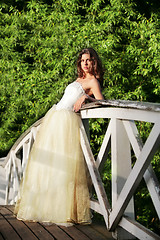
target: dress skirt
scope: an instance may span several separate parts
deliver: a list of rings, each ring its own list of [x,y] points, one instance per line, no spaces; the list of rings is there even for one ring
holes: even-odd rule
[[[80,134],[79,129],[81,118],[75,113],[68,110],[56,110],[53,106],[48,112],[44,118],[36,137],[36,139],[32,148],[25,172],[24,180],[22,181],[18,199],[15,208],[15,213],[18,219],[23,220],[54,223],[62,225],[73,223],[87,224],[91,222],[90,215],[90,206],[89,193],[87,181],[87,170],[80,144]]]

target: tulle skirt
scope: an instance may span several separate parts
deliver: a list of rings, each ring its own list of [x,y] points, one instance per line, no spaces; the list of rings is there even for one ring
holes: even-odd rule
[[[25,220],[61,224],[63,225],[73,223],[87,224],[91,222],[90,215],[90,206],[89,193],[87,181],[87,170],[80,144],[80,138],[79,127],[81,119],[76,113],[66,110],[60,110],[56,111],[54,106],[48,112],[45,117],[37,134],[36,139],[31,152],[25,172],[24,180],[22,181],[18,199],[15,208],[15,213],[18,219]]]

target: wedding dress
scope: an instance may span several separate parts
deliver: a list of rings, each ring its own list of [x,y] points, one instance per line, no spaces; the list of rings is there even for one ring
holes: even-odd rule
[[[25,220],[59,224],[68,226],[73,223],[87,224],[91,222],[90,215],[90,207],[89,192],[87,182],[86,166],[80,144],[80,139],[79,126],[81,121],[80,116],[73,111],[73,105],[85,92],[80,83],[76,81],[68,85],[62,98],[58,104],[53,106],[47,113],[44,118],[36,137],[34,144],[31,151],[25,172],[25,176],[22,182],[18,200],[15,207],[15,212],[18,219]]]

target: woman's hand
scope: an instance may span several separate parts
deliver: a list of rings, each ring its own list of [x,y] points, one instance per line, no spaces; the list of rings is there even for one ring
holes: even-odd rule
[[[81,107],[85,102],[86,99],[88,98],[87,95],[84,95],[78,99],[74,105],[73,110],[76,112],[78,112]]]

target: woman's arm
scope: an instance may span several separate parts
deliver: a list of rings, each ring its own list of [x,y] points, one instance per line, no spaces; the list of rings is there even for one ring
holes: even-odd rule
[[[94,102],[98,100],[103,100],[104,98],[101,92],[100,85],[97,79],[94,79],[90,81],[91,87],[90,86],[90,90],[92,94],[92,96],[93,94],[95,98],[92,97],[86,94],[84,94],[81,98],[80,97],[74,105],[74,111],[77,112],[78,112],[81,107],[85,102],[87,100],[92,101],[90,102]]]
[[[88,97],[85,93],[83,96],[78,99],[74,105],[73,111],[74,110],[76,112],[78,112],[81,107],[85,102],[86,99],[88,99]]]
[[[92,101],[100,100],[103,100],[104,98],[102,94],[100,85],[98,80],[97,79],[93,79],[90,81],[91,87],[90,87],[92,95],[95,97],[95,100]],[[93,97],[92,99],[94,99]]]

